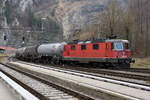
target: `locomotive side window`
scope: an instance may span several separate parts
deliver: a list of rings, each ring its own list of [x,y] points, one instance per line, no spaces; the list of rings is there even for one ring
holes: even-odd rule
[[[93,48],[94,50],[98,50],[99,49],[99,45],[97,44],[93,44]]]
[[[125,43],[125,49],[128,50],[129,50],[130,46],[129,47],[129,43]]]
[[[81,50],[86,50],[86,45],[81,45]]]
[[[75,50],[75,45],[72,45],[71,48],[71,50]]]

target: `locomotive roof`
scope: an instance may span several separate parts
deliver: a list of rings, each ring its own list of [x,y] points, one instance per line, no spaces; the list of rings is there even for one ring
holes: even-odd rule
[[[105,42],[105,39],[99,39],[95,40],[91,40],[81,41],[76,40],[72,42],[67,43],[69,44],[77,44],[90,43],[101,43]]]
[[[0,46],[0,49],[7,50],[15,50],[15,48],[8,47]]]
[[[97,39],[99,40],[94,40],[80,41],[74,41],[67,44],[83,44],[94,43],[98,43],[111,42],[124,42],[128,43],[129,41],[128,40],[114,39],[104,40],[106,39]]]

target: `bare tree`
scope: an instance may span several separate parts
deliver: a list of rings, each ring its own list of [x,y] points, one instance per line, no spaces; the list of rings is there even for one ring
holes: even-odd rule
[[[149,27],[150,29],[149,23],[150,25],[150,1],[148,0],[130,0],[130,10],[132,13],[138,26],[136,36],[134,38],[136,42],[135,43],[135,53],[136,51],[138,56],[139,55],[143,57],[148,56],[150,56],[150,39],[149,41],[150,32]]]
[[[134,31],[133,27],[135,27],[135,23],[131,13],[129,12],[128,8],[124,9],[116,0],[112,0],[109,4],[106,10],[102,12],[101,17],[100,15],[101,25],[101,30],[103,37],[106,35],[115,34],[119,36],[119,38],[127,39],[131,41],[132,34]]]

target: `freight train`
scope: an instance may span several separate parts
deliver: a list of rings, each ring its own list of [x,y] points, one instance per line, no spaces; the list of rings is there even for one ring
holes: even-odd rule
[[[56,64],[71,64],[69,63],[76,64],[81,64],[98,65],[96,66],[102,65],[106,67],[106,68],[110,67],[129,68],[131,63],[134,62],[131,57],[131,52],[129,46],[129,42],[128,40],[114,39],[108,39],[104,40],[102,39],[98,39],[100,40],[84,41],[76,41],[68,43],[63,42],[61,43],[54,43],[44,44],[33,46],[31,46],[20,48],[16,51],[16,58],[21,60],[37,62],[51,63]]]

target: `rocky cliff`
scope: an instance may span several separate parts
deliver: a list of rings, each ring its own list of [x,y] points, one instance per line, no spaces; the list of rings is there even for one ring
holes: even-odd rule
[[[7,26],[7,27],[12,26],[18,25],[19,26],[23,26],[22,23],[23,25],[24,16],[26,16],[26,10],[29,8],[31,8],[35,15],[40,18],[45,17],[49,17],[55,19],[59,23],[62,25],[63,33],[62,33],[65,39],[67,39],[76,31],[81,29],[86,25],[92,23],[98,24],[97,20],[102,11],[106,8],[109,1],[111,1],[112,0],[0,0],[0,9],[0,26],[4,27]],[[122,6],[126,5],[128,0],[117,0]],[[7,7],[8,13],[10,9],[11,11],[7,16],[7,14],[5,11]],[[8,16],[9,14],[9,18]]]
[[[84,25],[94,21],[98,18],[100,13],[105,7],[105,0],[63,0],[61,1],[60,1],[56,10],[56,17],[62,24],[64,32],[64,37],[67,38],[75,31],[78,30],[80,30]]]
[[[69,36],[73,34],[71,33],[73,33],[77,30],[79,30],[86,25],[92,23],[98,24],[97,20],[99,17],[99,16],[103,10],[107,7],[107,4],[112,0],[60,0],[58,4],[58,6],[55,13],[56,14],[55,16],[62,24],[64,32],[64,37],[66,38],[71,37]],[[117,0],[122,6],[126,5],[128,0]]]
[[[48,42],[46,41],[50,40],[51,36],[53,36],[52,40],[51,40],[52,42],[56,40],[56,41],[60,39],[58,38],[57,38],[59,34],[58,35],[58,31],[56,35],[55,36],[54,32],[51,34],[45,32],[44,34],[41,29],[43,23],[45,24],[46,22],[40,22],[41,18],[46,17],[50,17],[54,16],[54,12],[53,10],[56,6],[58,2],[57,0],[0,0],[0,40],[0,45],[12,46],[16,47],[20,47],[22,44],[23,43],[22,38],[24,36],[26,40],[27,45],[33,45],[39,43],[43,40],[43,42]],[[33,26],[38,26],[38,28],[33,27],[32,29],[30,28],[31,26],[30,23],[36,25]],[[29,15],[29,11],[30,9],[33,13],[34,15],[33,17],[32,12],[30,16]],[[6,35],[7,36],[7,40],[4,40],[4,36]],[[32,21],[29,19],[30,17],[34,19],[34,21]],[[28,29],[23,29],[26,28]],[[30,22],[29,24],[29,20]],[[38,39],[39,37],[39,41]],[[35,18],[36,16],[36,19]],[[36,23],[35,22],[36,20]]]

